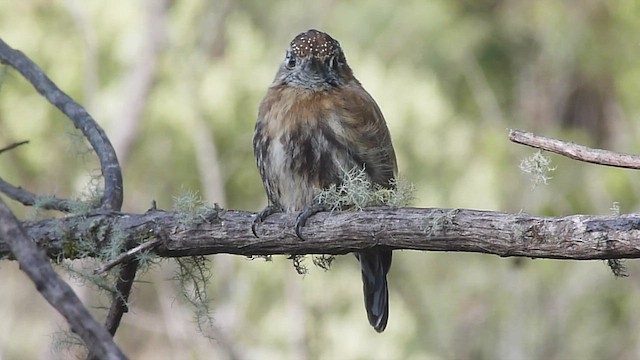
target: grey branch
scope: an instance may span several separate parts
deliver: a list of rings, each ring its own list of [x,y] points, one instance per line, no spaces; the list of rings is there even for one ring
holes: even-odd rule
[[[74,203],[73,201],[52,196],[40,196],[19,187],[13,185],[0,178],[0,192],[12,199],[28,206],[33,206],[37,204],[39,208],[50,210],[55,210],[63,212],[70,212],[73,207]]]
[[[25,233],[19,222],[0,198],[0,240],[5,248],[11,251],[20,264],[20,268],[28,275],[44,298],[66,318],[74,332],[80,336],[90,349],[101,359],[126,359],[124,355],[114,342],[111,336],[104,327],[95,320],[72,290],[57,274],[44,254],[30,239]]]
[[[625,168],[636,169],[640,169],[640,156],[621,153],[598,149],[594,149],[572,143],[544,137],[524,131],[509,129],[509,139],[513,142],[544,150],[556,153],[563,156],[576,160],[602,165]]]
[[[229,210],[213,211],[208,217],[192,219],[185,224],[185,214],[158,211],[140,215],[116,213],[75,216],[24,223],[25,230],[52,258],[62,255],[66,257],[78,256],[69,251],[79,239],[89,239],[101,244],[111,239],[96,238],[96,234],[127,234],[129,243],[134,247],[141,243],[158,239],[162,242],[153,251],[161,257],[173,257],[224,253],[248,256],[280,254],[343,254],[375,246],[386,246],[393,249],[470,252],[509,256],[578,260],[640,257],[640,215],[604,216],[577,215],[554,218],[486,211],[419,208],[370,208],[360,212],[321,213],[311,218],[303,230],[304,242],[296,237],[293,227],[296,214],[276,214],[269,217],[258,229],[259,238],[254,237],[251,230],[254,213]],[[9,255],[6,243],[0,241],[0,255]]]

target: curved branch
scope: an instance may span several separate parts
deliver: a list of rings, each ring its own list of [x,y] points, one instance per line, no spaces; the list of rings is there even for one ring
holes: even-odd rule
[[[29,239],[18,221],[0,198],[0,238],[10,249],[20,264],[20,268],[25,272],[34,283],[37,289],[50,304],[67,319],[73,331],[81,337],[87,346],[102,359],[126,359],[124,355],[114,342],[112,338],[105,328],[95,320],[69,286],[59,277],[42,251]]]
[[[21,52],[13,49],[0,38],[0,63],[7,64],[19,71],[34,87],[40,94],[72,120],[76,128],[80,129],[91,145],[99,159],[104,180],[104,192],[101,203],[103,209],[119,211],[122,205],[123,197],[122,174],[114,149],[102,129],[86,111],[86,110],[57,87],[44,73],[37,65]]]
[[[590,148],[584,146],[555,139],[548,138],[536,135],[532,133],[519,130],[509,129],[509,139],[513,142],[556,153],[563,156],[580,161],[609,166],[633,169],[640,169],[640,156]]]
[[[110,239],[97,239],[95,234],[110,234],[112,229],[119,229],[119,234],[126,233],[132,248],[141,242],[159,239],[161,243],[153,251],[161,257],[174,257],[226,253],[247,256],[281,254],[343,254],[375,246],[384,246],[394,249],[471,252],[508,256],[577,260],[631,258],[640,258],[640,215],[606,216],[577,215],[554,218],[486,211],[418,208],[370,208],[359,212],[321,213],[312,217],[303,230],[305,241],[301,241],[294,233],[295,214],[273,214],[258,229],[259,238],[255,238],[250,230],[254,213],[228,210],[213,212],[205,219],[192,219],[185,224],[185,214],[169,212],[153,212],[141,215],[115,213],[27,222],[23,225],[30,236],[53,257],[63,254],[63,249],[71,249],[64,244],[81,238],[102,241]],[[0,240],[0,256],[7,253],[6,246]],[[78,255],[66,252],[66,258]]]

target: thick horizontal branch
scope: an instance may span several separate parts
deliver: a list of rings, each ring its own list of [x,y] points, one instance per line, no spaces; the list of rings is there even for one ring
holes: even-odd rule
[[[26,231],[52,257],[75,257],[78,239],[107,243],[111,241],[110,237],[125,233],[130,248],[145,242],[159,239],[161,243],[152,251],[163,257],[170,257],[224,253],[242,255],[299,254],[343,254],[375,246],[384,246],[395,249],[472,252],[491,254],[502,256],[519,256],[536,258],[581,259],[640,258],[640,215],[606,216],[591,216],[581,215],[553,218],[485,211],[465,210],[404,208],[400,209],[372,208],[359,212],[321,213],[312,217],[303,230],[304,241],[296,237],[293,227],[296,214],[276,214],[269,217],[258,229],[259,239],[251,234],[252,213],[228,210],[213,211],[206,217],[189,218],[186,214],[157,211],[141,215],[116,213],[79,216],[23,223]],[[8,255],[6,244],[0,242],[0,255]]]

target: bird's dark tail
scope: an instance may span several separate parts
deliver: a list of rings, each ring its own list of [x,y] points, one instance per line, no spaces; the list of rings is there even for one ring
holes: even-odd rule
[[[378,332],[383,332],[386,327],[389,313],[388,294],[388,290],[386,276],[391,265],[392,253],[390,250],[384,250],[372,249],[359,252],[356,255],[360,262],[362,274],[365,307],[370,324]]]

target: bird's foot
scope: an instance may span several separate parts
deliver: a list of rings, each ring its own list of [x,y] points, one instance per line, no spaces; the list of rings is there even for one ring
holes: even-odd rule
[[[295,227],[295,231],[297,236],[302,240],[304,240],[301,234],[301,230],[305,225],[307,220],[312,216],[320,212],[327,211],[328,209],[327,205],[323,204],[315,204],[306,208],[299,213],[296,220]]]
[[[252,224],[251,229],[253,234],[256,238],[260,237],[257,234],[256,230],[257,226],[263,222],[267,217],[275,213],[277,213],[281,211],[282,210],[278,207],[273,205],[268,205],[268,206],[264,208],[264,209],[257,213]]]

